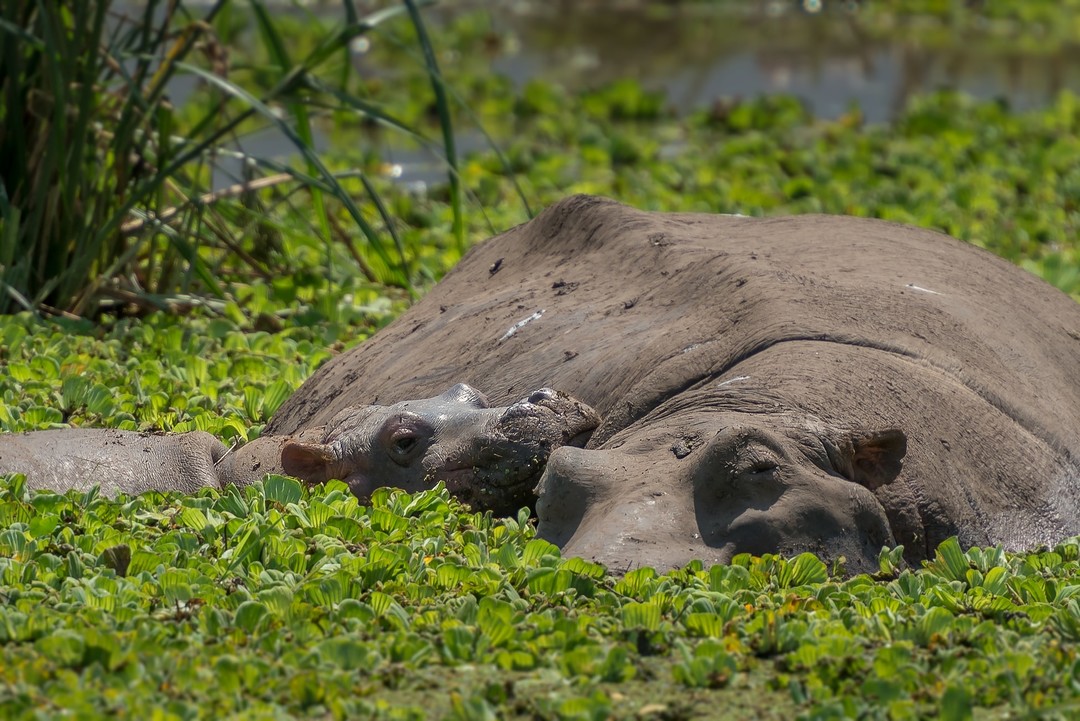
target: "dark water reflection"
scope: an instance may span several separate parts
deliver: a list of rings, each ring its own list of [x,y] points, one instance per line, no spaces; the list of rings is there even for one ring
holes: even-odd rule
[[[1080,93],[1080,47],[1062,44],[1052,48],[1023,33],[953,33],[936,23],[917,19],[904,20],[885,35],[862,26],[858,12],[811,13],[775,10],[794,6],[790,3],[746,3],[750,11],[736,15],[705,12],[689,2],[662,13],[611,9],[611,3],[559,2],[525,4],[526,11],[494,11],[490,19],[496,36],[507,34],[517,41],[493,58],[492,68],[521,84],[534,77],[557,81],[573,89],[597,86],[621,78],[635,78],[649,89],[665,91],[672,107],[682,113],[713,103],[718,99],[784,93],[802,98],[819,117],[835,117],[857,104],[869,121],[886,121],[898,115],[912,95],[943,88],[957,89],[984,99],[1004,99],[1015,110],[1047,105],[1064,88]]]
[[[914,95],[942,89],[956,89],[982,99],[999,99],[1017,111],[1047,106],[1064,89],[1080,94],[1080,46],[1048,41],[1008,26],[960,31],[926,19],[902,19],[886,31],[865,25],[859,12],[804,13],[795,2],[744,2],[739,13],[711,11],[693,3],[650,3],[634,3],[621,9],[619,1],[550,0],[533,2],[486,2],[491,40],[476,52],[487,54],[492,71],[509,77],[519,89],[534,78],[557,83],[572,91],[597,87],[632,77],[648,89],[665,93],[669,107],[680,116],[723,100],[783,93],[800,97],[817,117],[835,118],[857,105],[868,122],[888,122],[899,115]],[[381,151],[406,183],[422,185],[445,178],[444,165],[434,153],[400,146],[392,140]],[[487,147],[480,133],[459,126],[459,150],[466,152]],[[436,25],[463,9],[434,10],[428,17]],[[361,58],[356,58],[366,72],[383,72]],[[857,3],[830,2],[829,7],[855,7]],[[452,79],[454,68],[443,68]]]
[[[633,78],[650,90],[663,91],[672,110],[681,115],[721,100],[784,93],[800,97],[817,117],[834,118],[857,105],[869,122],[886,122],[896,117],[914,95],[945,88],[955,89],[983,99],[1001,99],[1016,111],[1046,106],[1064,89],[1080,94],[1080,46],[1037,36],[1038,28],[1024,30],[1002,26],[957,30],[927,19],[907,18],[886,29],[869,25],[861,11],[803,12],[797,2],[774,0],[737,3],[738,13],[720,12],[692,2],[634,2],[630,0],[491,0],[484,2],[445,4],[426,11],[429,24],[436,27],[465,12],[485,12],[491,36],[459,60],[473,71],[486,59],[492,71],[507,76],[519,89],[532,79],[543,79],[576,90],[599,87],[616,80]],[[399,180],[420,186],[445,179],[445,166],[436,153],[419,148],[404,136],[383,133],[375,143]],[[237,149],[265,157],[292,155],[293,147],[279,132],[270,128],[239,143]],[[487,147],[482,134],[459,124],[459,151],[465,153]],[[395,69],[378,67],[375,53],[359,53],[354,60],[361,73],[394,76]],[[240,161],[223,158],[214,180],[215,187],[237,181]],[[327,3],[315,12],[325,17],[341,17],[341,5]],[[459,71],[450,63],[444,63],[443,71],[452,80]],[[827,8],[857,7],[858,2],[831,2]],[[327,148],[326,137],[316,137],[317,149]],[[283,6],[277,12],[296,12]]]

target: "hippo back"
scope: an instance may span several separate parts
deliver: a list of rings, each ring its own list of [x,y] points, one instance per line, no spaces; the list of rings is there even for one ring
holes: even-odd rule
[[[374,338],[323,365],[275,414],[266,431],[280,435],[322,424],[347,405],[390,403],[429,396],[458,381],[473,384],[501,406],[529,389],[547,385],[569,393],[597,409],[605,421],[590,445],[594,448],[677,393],[703,385],[749,357],[785,342],[819,340],[884,350],[934,368],[954,378],[1053,447],[1072,455],[1080,454],[1080,383],[1080,306],[1048,284],[985,251],[936,232],[873,219],[815,215],[764,219],[700,214],[670,214],[639,211],[606,199],[578,195],[556,204],[531,221],[476,246],[427,296]]]

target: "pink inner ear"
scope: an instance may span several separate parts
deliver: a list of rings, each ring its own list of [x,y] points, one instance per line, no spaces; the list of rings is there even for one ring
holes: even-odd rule
[[[281,466],[286,473],[309,483],[323,483],[330,479],[334,460],[334,456],[328,445],[294,441],[289,441],[282,447],[281,456]]]

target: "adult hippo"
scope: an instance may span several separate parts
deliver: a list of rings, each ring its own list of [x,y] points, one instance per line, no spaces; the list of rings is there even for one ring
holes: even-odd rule
[[[382,484],[419,492],[440,482],[476,509],[511,515],[535,500],[533,492],[551,450],[565,444],[583,445],[599,422],[593,410],[562,393],[543,388],[506,407],[491,407],[483,393],[465,384],[457,384],[438,396],[383,406],[347,406],[322,425],[285,436],[266,435],[232,450],[208,433],[157,434],[103,429],[67,429],[0,435],[0,472],[24,472],[31,488],[64,491],[99,486],[106,494],[143,492],[148,490],[193,492],[203,487],[244,486],[271,473],[286,473],[316,484],[335,478],[344,480],[358,497],[366,498]]]
[[[531,221],[475,247],[425,298],[374,338],[324,365],[273,416],[266,432],[289,436],[326,423],[344,407],[424,397],[461,380],[482,389],[498,405],[541,385],[561,389],[596,409],[603,420],[585,448],[561,448],[552,454],[538,488],[538,532],[571,554],[596,559],[617,570],[637,565],[672,567],[696,558],[723,563],[738,552],[813,551],[828,557],[845,556],[850,570],[874,569],[882,545],[901,543],[910,562],[928,557],[940,541],[955,533],[965,545],[1000,543],[1013,550],[1053,541],[1080,531],[1076,455],[1080,450],[1080,306],[1044,282],[986,252],[935,232],[871,219],[813,216],[764,219],[641,212],[601,198],[577,196],[558,203]]]

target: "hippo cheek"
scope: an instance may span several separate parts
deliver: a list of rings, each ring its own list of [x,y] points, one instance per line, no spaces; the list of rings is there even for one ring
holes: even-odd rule
[[[443,469],[432,475],[426,483],[433,485],[439,482],[443,482],[449,492],[459,500],[474,510],[486,510],[479,501],[481,497],[477,471],[473,466],[463,466],[458,468]]]
[[[795,521],[785,517],[793,514],[786,512],[791,493],[778,474],[768,474],[752,483],[735,485],[721,474],[716,474],[709,464],[698,469],[692,480],[696,525],[705,544],[721,550],[725,563],[734,555],[741,553],[761,554],[767,552],[773,553],[783,547],[784,534],[796,531]]]
[[[718,549],[720,558],[727,564],[735,555],[746,553],[759,556],[766,553],[789,555],[813,549],[801,532],[801,524],[811,522],[815,514],[805,507],[795,512],[787,506],[791,505],[798,506],[798,502],[788,503],[794,499],[785,499],[780,503],[767,509],[744,508],[740,511],[728,509],[714,516],[700,508],[696,509],[699,527],[706,545]]]
[[[347,484],[352,494],[362,501],[369,501],[372,494],[376,489],[386,484],[375,482],[369,475],[361,473],[352,473],[342,480]]]
[[[476,511],[490,511],[497,516],[516,516],[521,507],[531,507],[536,499],[533,490],[544,466],[528,458],[518,459],[499,458],[497,462],[446,472],[440,472],[438,479],[443,481],[450,492],[461,501]]]
[[[347,484],[354,495],[364,501],[370,500],[371,495],[379,488],[386,487],[404,490],[409,493],[415,493],[430,489],[435,485],[438,479],[430,479],[426,477],[420,480],[397,477],[393,474],[386,476],[355,472],[341,479]],[[453,493],[452,481],[446,484]]]
[[[883,547],[896,545],[885,510],[874,494],[861,485],[833,476],[825,476],[805,501],[812,509],[806,519],[806,529],[816,529],[810,540],[815,544],[811,549],[833,559],[845,557],[847,570],[854,573],[875,572],[879,570],[878,557]]]
[[[884,510],[873,496],[861,486],[830,476],[787,489],[768,507],[710,509],[709,504],[699,505],[696,510],[703,538],[707,545],[721,549],[721,556],[728,560],[738,553],[776,553],[787,556],[809,551],[828,561],[844,557],[848,572],[873,572],[878,569],[877,557],[882,547],[894,544]]]

